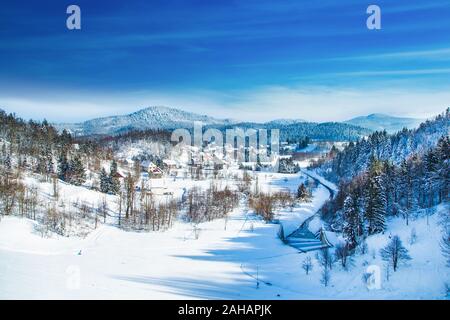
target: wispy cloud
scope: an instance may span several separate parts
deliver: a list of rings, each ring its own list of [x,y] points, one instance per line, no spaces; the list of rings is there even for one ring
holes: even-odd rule
[[[385,113],[393,115],[423,118],[428,118],[441,112],[450,105],[450,90],[418,90],[412,91],[406,88],[378,88],[374,89],[315,87],[301,87],[266,86],[250,90],[225,93],[212,91],[158,92],[145,91],[122,93],[118,95],[85,95],[66,93],[61,97],[51,99],[40,96],[30,96],[26,98],[19,98],[0,96],[0,106],[4,106],[8,112],[15,112],[21,116],[39,119],[46,118],[52,121],[65,122],[74,122],[89,119],[95,117],[125,114],[151,105],[164,105],[221,118],[230,118],[246,121],[265,121],[280,118],[301,118],[313,121],[342,121],[356,116],[374,113]]]
[[[333,73],[327,74],[334,76],[365,76],[363,77],[370,76],[391,76],[414,75],[423,75],[446,74],[450,74],[450,68],[437,68],[433,69],[421,69],[399,70],[373,70],[361,71],[343,72]]]
[[[421,58],[434,59],[443,60],[441,59],[450,60],[450,48],[437,48],[439,49],[425,50],[413,50],[405,51],[387,52],[374,54],[360,55],[349,56],[341,57],[327,58],[326,60],[344,61],[353,60],[378,60],[393,59],[416,58]]]

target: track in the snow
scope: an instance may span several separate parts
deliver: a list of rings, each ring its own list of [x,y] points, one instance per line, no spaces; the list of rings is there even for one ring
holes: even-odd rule
[[[322,231],[317,234],[313,234],[308,227],[309,223],[316,217],[318,213],[316,213],[304,221],[300,227],[292,233],[286,238],[286,244],[287,244],[297,249],[301,252],[306,252],[324,249],[331,247],[325,235]],[[302,171],[306,175],[317,182],[319,184],[323,186],[328,190],[330,194],[330,198],[334,198],[335,192],[331,188],[323,183],[318,179],[307,173]]]

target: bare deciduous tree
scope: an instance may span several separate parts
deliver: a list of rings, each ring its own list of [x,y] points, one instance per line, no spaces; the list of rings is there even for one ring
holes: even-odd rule
[[[351,261],[351,253],[347,244],[341,243],[340,243],[336,245],[335,250],[335,254],[336,260],[340,261],[342,267],[343,267],[346,271]]]
[[[385,248],[381,249],[380,253],[383,260],[390,262],[395,272],[398,268],[400,262],[405,262],[412,259],[411,258],[408,253],[408,251],[403,245],[400,238],[396,234],[388,244]]]

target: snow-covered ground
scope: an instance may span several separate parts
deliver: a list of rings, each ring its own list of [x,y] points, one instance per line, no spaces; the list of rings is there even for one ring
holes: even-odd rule
[[[312,272],[307,276],[300,266],[307,255],[314,257],[315,253],[301,254],[295,249],[282,243],[277,235],[280,225],[264,223],[242,206],[232,213],[228,220],[220,219],[198,225],[201,231],[197,240],[192,225],[178,220],[170,230],[163,232],[127,232],[108,224],[101,226],[85,238],[63,237],[42,238],[34,230],[33,221],[14,217],[5,217],[0,222],[0,299],[230,299],[398,299],[445,298],[444,282],[449,282],[449,271],[439,249],[440,232],[437,225],[438,213],[430,217],[428,225],[425,217],[419,217],[406,228],[404,220],[396,219],[389,222],[388,229],[392,234],[398,234],[413,258],[407,266],[403,266],[386,281],[384,275],[384,265],[379,256],[379,250],[388,240],[389,234],[374,236],[368,239],[368,254],[356,256],[353,266],[347,271],[343,270],[336,263],[331,274],[331,284],[325,288],[320,282],[321,270],[316,261]],[[330,195],[328,189],[320,185],[314,192],[313,202],[300,205],[292,211],[283,209],[276,217],[283,225],[286,235],[300,225],[304,220],[313,215]],[[289,175],[260,172],[257,178],[263,190],[296,190],[298,184],[306,178],[303,174]],[[368,290],[362,279],[363,274],[371,264],[381,268],[381,289]],[[81,196],[95,199],[100,194],[80,187],[61,185],[62,193],[74,199]],[[182,179],[165,179],[153,183],[179,191],[190,183]],[[417,231],[417,242],[410,246],[407,239],[413,226]],[[329,238],[332,242],[338,241],[339,236],[331,234]],[[449,209],[441,206],[440,211]],[[260,280],[259,287],[256,278]]]

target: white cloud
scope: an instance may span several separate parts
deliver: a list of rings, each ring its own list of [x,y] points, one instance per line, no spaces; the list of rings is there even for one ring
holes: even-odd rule
[[[163,105],[216,117],[250,121],[265,121],[280,118],[301,118],[312,121],[342,121],[356,116],[377,113],[424,118],[431,117],[441,112],[450,105],[450,90],[419,90],[387,88],[366,89],[314,87],[293,87],[271,86],[253,90],[229,92],[199,91],[157,92],[145,91],[110,94],[66,93],[49,97],[42,94],[20,98],[0,95],[0,107],[4,107],[7,112],[14,112],[25,118],[41,119],[46,118],[51,121],[68,122],[75,122],[97,117],[129,113],[148,106]]]
[[[302,118],[314,121],[339,121],[348,119],[352,117],[372,113],[385,113],[393,115],[426,118],[441,112],[450,105],[450,91],[415,91],[404,89],[368,89],[364,90],[358,89],[302,88],[270,87],[245,94],[242,100],[233,104],[232,108],[238,111],[243,118],[259,120],[267,120],[277,118]]]

